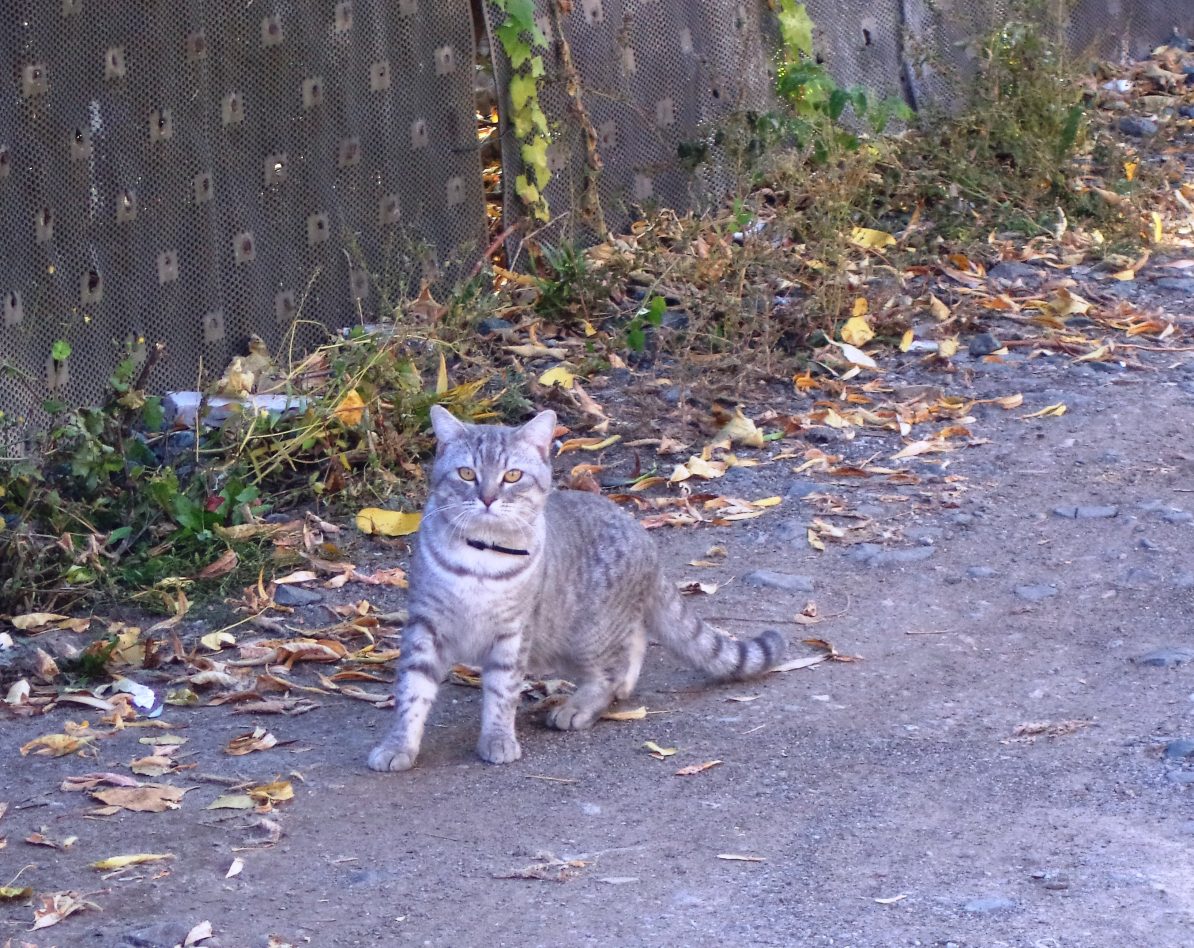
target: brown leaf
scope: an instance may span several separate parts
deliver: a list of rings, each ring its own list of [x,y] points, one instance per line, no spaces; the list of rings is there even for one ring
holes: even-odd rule
[[[235,550],[229,548],[218,558],[195,574],[195,580],[208,581],[220,578],[229,574],[235,570],[239,564],[239,558]]]
[[[259,727],[253,731],[239,736],[230,741],[225,749],[225,753],[232,756],[242,756],[251,753],[270,749],[277,745],[277,738],[263,728]]]
[[[103,803],[123,809],[138,812],[161,812],[180,808],[182,799],[189,789],[157,784],[146,784],[135,787],[119,787],[108,789],[91,791],[91,796]]]
[[[82,898],[78,893],[68,891],[39,895],[40,905],[35,908],[34,923],[30,931],[46,928],[59,923],[72,914],[89,908],[99,910],[99,906]]]
[[[721,760],[712,760],[701,763],[687,766],[680,769],[675,772],[675,776],[692,776],[704,772],[723,763]]]

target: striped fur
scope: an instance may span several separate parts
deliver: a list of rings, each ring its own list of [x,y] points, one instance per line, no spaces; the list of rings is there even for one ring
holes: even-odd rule
[[[638,679],[648,637],[657,639],[689,665],[720,680],[758,676],[779,662],[786,646],[783,634],[772,629],[749,641],[730,638],[693,615],[662,572],[654,542],[635,520],[610,501],[588,492],[552,491],[550,453],[555,414],[545,411],[520,428],[464,425],[436,406],[431,414],[438,441],[437,456],[411,573],[410,618],[403,633],[393,731],[370,753],[369,766],[379,771],[409,769],[418,755],[426,719],[446,670],[456,661],[482,666],[482,720],[477,752],[486,761],[505,764],[522,756],[515,732],[515,713],[524,676],[557,675],[577,681],[577,691],[547,716],[549,725],[564,730],[589,728],[612,701],[629,697]]]

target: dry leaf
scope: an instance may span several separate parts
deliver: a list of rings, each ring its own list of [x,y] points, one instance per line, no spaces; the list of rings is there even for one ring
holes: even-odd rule
[[[856,347],[864,345],[875,337],[875,333],[863,315],[855,315],[846,321],[841,330],[841,337],[842,341]]]
[[[650,756],[659,760],[663,760],[674,755],[678,752],[678,748],[665,748],[652,741],[647,741],[641,746],[650,752]]]
[[[55,925],[71,915],[88,908],[99,910],[99,906],[82,898],[78,893],[66,891],[46,894],[39,896],[40,905],[35,908],[33,925],[30,932]]]
[[[91,790],[91,796],[105,804],[136,812],[163,812],[180,808],[182,799],[189,789],[157,784],[147,784],[134,787],[116,787],[109,789]]]
[[[900,901],[908,897],[906,893],[891,897],[883,898],[874,898],[873,901],[879,904],[885,905],[898,903]]]
[[[226,794],[218,797],[210,804],[205,808],[209,810],[216,809],[237,809],[244,810],[253,809],[255,805],[253,799],[246,794]]]
[[[243,869],[245,864],[243,860],[239,857],[235,857],[226,873],[225,878],[233,878],[239,875]]]
[[[723,860],[730,861],[761,863],[767,860],[763,857],[748,855],[724,853],[726,854],[718,854],[716,858]]]
[[[213,651],[218,651],[227,646],[236,646],[236,640],[234,636],[227,632],[223,631],[218,631],[206,634],[200,638],[200,643],[206,648]]]
[[[637,708],[623,711],[606,711],[601,715],[601,719],[622,722],[633,721],[645,719],[647,715],[647,708],[645,706]]]
[[[549,387],[558,385],[561,389],[572,389],[575,381],[575,376],[565,365],[561,364],[549,369],[540,375],[538,379],[539,384]]]
[[[712,760],[701,763],[687,766],[680,769],[675,772],[675,776],[692,776],[704,772],[723,763],[721,760]]]
[[[276,585],[281,585],[298,584],[315,581],[318,577],[318,574],[310,570],[299,570],[273,580]]]
[[[213,936],[213,928],[210,921],[203,921],[193,927],[187,935],[183,943],[183,948],[190,948]]]
[[[355,522],[358,529],[365,534],[398,537],[411,535],[417,532],[421,519],[421,513],[402,512],[372,508],[365,508],[358,512]]]
[[[234,737],[225,748],[225,753],[232,756],[243,756],[254,752],[268,750],[277,745],[277,738],[262,727],[257,727],[254,731]]]
[[[28,755],[31,751],[39,756],[46,756],[59,757],[78,752],[85,747],[94,742],[95,738],[87,736],[75,736],[58,733],[41,736],[26,743],[19,750],[22,756]]]
[[[229,548],[217,559],[200,570],[195,576],[196,580],[208,581],[220,578],[229,574],[235,570],[239,563],[239,556],[233,549]]]
[[[871,250],[880,250],[897,243],[896,238],[887,232],[863,227],[854,227],[851,233],[850,241],[861,248]]]
[[[737,444],[754,448],[762,448],[765,443],[763,435],[752,420],[744,415],[740,405],[723,425],[714,438],[714,444],[723,443]],[[701,473],[697,476],[706,476]]]
[[[343,424],[350,427],[354,427],[360,424],[364,416],[365,402],[355,388],[345,394],[333,410],[333,415]]]
[[[51,613],[29,613],[12,617],[11,624],[20,631],[35,632],[42,632],[60,622],[68,621],[68,616]]]
[[[51,682],[60,674],[59,669],[54,659],[46,652],[42,648],[37,648],[35,652],[35,662],[37,675],[42,681],[47,683]]]
[[[109,871],[123,868],[133,865],[162,861],[175,858],[174,854],[170,853],[158,854],[143,853],[130,855],[115,856],[89,864],[91,868],[102,871]]]
[[[1041,409],[1036,412],[1023,416],[1021,416],[1021,420],[1027,420],[1046,417],[1060,417],[1066,413],[1067,407],[1064,403],[1057,403]]]

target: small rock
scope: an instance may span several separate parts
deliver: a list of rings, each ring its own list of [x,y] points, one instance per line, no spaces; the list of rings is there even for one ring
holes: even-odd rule
[[[742,581],[748,585],[765,588],[772,588],[794,593],[813,593],[814,586],[812,578],[807,576],[763,570],[755,570],[743,576]]]
[[[184,922],[172,921],[158,923],[131,931],[123,935],[117,944],[117,948],[171,948],[184,942],[194,926]]]
[[[1165,747],[1163,754],[1164,758],[1168,760],[1184,760],[1194,756],[1194,740],[1182,739],[1169,742]]]
[[[801,499],[815,493],[819,492],[821,489],[820,485],[815,482],[805,479],[800,479],[792,482],[786,493],[787,498],[792,499]]]
[[[598,804],[590,802],[582,802],[580,805],[582,812],[590,816],[596,816],[602,814],[602,807]]]
[[[1194,651],[1186,648],[1176,647],[1164,647],[1149,652],[1133,659],[1134,663],[1147,667],[1174,668],[1194,660]]]
[[[291,607],[298,607],[318,604],[324,600],[324,596],[318,592],[289,584],[284,584],[277,587],[274,596],[274,601],[279,605]]]
[[[1157,574],[1149,570],[1139,567],[1133,567],[1126,572],[1125,581],[1128,585],[1138,586],[1154,584],[1158,582],[1160,578]]]
[[[1155,136],[1160,129],[1156,122],[1146,118],[1135,116],[1125,116],[1118,120],[1117,125],[1120,131],[1127,135],[1135,137],[1148,137]]]
[[[1188,770],[1172,770],[1167,775],[1167,779],[1180,785],[1187,785],[1194,784],[1194,771]]]
[[[1022,599],[1029,602],[1036,603],[1044,601],[1057,595],[1058,590],[1055,586],[1044,584],[1028,584],[1015,587],[1015,594]]]
[[[871,567],[906,565],[927,560],[934,555],[935,549],[931,546],[923,546],[888,550],[875,543],[863,543],[854,547],[846,554],[848,558]]]
[[[1185,293],[1194,293],[1194,277],[1162,277],[1154,281],[1154,286],[1159,289],[1170,290]]]
[[[682,389],[678,386],[671,386],[659,392],[659,397],[667,404],[673,406],[678,405],[682,397]]]
[[[1177,575],[1173,581],[1173,585],[1178,589],[1185,590],[1194,588],[1194,573],[1186,572]]]
[[[989,332],[983,332],[972,337],[968,344],[968,350],[971,357],[977,358],[992,354],[1000,350],[1004,346],[995,335]]]
[[[1184,104],[1179,106],[1178,112],[1181,117],[1186,118],[1194,118],[1194,105]],[[1188,73],[1187,76],[1194,76],[1194,73]]]
[[[1026,286],[1036,286],[1044,282],[1044,273],[1040,268],[1018,261],[1002,261],[988,271],[988,277],[992,280],[1009,286],[1020,283]]]
[[[1162,518],[1165,522],[1173,524],[1178,524],[1194,522],[1194,513],[1179,509],[1174,508],[1163,512]]]
[[[667,309],[662,316],[661,327],[673,330],[682,330],[688,328],[690,321],[690,317],[688,313],[676,310]]]
[[[513,324],[507,320],[501,318],[492,317],[481,320],[476,327],[476,332],[479,336],[486,337],[497,335],[503,335],[513,330],[514,328]]]
[[[995,569],[991,567],[983,565],[976,565],[968,568],[967,573],[971,578],[982,579],[993,578],[998,575]]]
[[[973,913],[984,914],[1011,910],[1017,908],[1017,903],[1013,900],[999,896],[989,896],[971,900],[964,905],[964,911]]]
[[[952,522],[958,526],[971,526],[975,520],[974,515],[967,513],[956,513],[952,518]]]
[[[1138,542],[1138,545],[1143,549],[1152,552],[1156,551],[1160,548],[1154,541],[1147,537],[1141,537]]]
[[[1095,506],[1063,506],[1054,508],[1053,513],[1060,517],[1071,519],[1104,519],[1116,517],[1119,512],[1118,506]]]

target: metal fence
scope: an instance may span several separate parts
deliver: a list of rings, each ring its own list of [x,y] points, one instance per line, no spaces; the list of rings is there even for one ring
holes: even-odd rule
[[[102,3],[98,0],[7,0],[0,9],[0,222],[6,235],[0,273],[0,408],[11,418],[33,418],[47,389],[74,403],[96,400],[118,360],[165,341],[169,357],[152,375],[156,389],[194,387],[203,372],[214,378],[255,331],[273,347],[298,320],[297,342],[314,342],[320,330],[375,316],[426,279],[449,285],[481,258],[488,238],[474,107],[474,0],[193,0],[189,3]],[[617,228],[636,205],[684,208],[720,192],[729,181],[710,131],[726,113],[766,105],[776,32],[770,0],[535,0],[540,23],[551,41],[541,102],[555,128],[548,195],[554,216],[583,239],[595,229],[576,209],[591,163],[560,62],[563,37],[576,64],[602,170],[596,180],[606,223]],[[970,37],[1004,13],[1003,0],[808,0],[821,55],[840,81],[919,103],[953,93],[951,70],[966,69]],[[1075,50],[1139,56],[1177,29],[1194,33],[1194,0],[1078,0],[1065,28]],[[498,43],[492,43],[499,87],[511,74]],[[506,147],[505,180],[517,174],[517,148]],[[68,360],[54,361],[52,347],[61,338],[72,346]],[[491,3],[481,23],[501,15]]]

